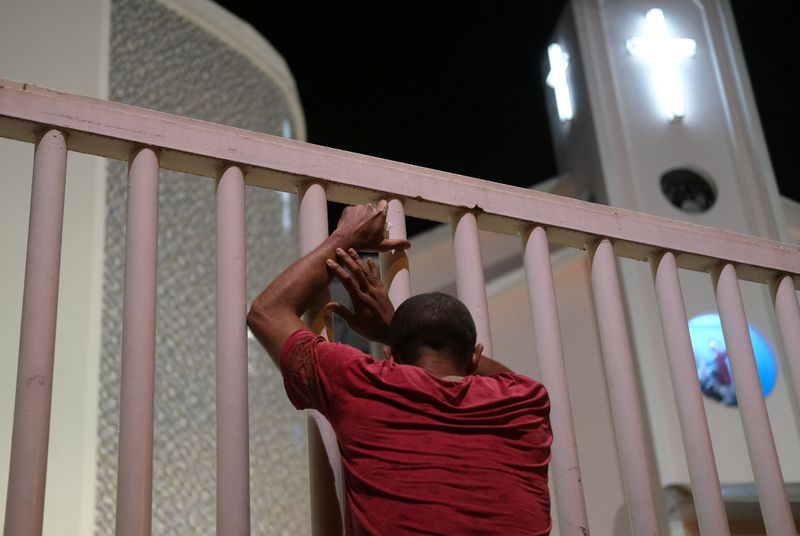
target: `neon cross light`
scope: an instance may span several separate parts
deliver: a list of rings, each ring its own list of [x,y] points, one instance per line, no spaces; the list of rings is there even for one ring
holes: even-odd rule
[[[626,48],[631,55],[642,58],[649,63],[653,85],[662,109],[667,118],[672,122],[678,121],[684,116],[685,110],[683,95],[678,67],[679,61],[695,56],[697,47],[695,40],[687,38],[674,38],[670,36],[667,30],[664,14],[661,9],[651,9],[645,14],[646,24],[645,36],[631,37],[626,41]]]
[[[573,117],[573,110],[569,86],[566,74],[569,64],[569,55],[561,49],[560,45],[556,44],[551,44],[548,48],[548,57],[550,65],[550,71],[546,79],[546,83],[554,89],[559,117],[561,121],[570,121]]]

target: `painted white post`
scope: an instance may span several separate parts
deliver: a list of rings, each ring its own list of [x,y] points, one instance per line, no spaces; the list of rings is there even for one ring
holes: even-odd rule
[[[793,393],[795,417],[800,428],[800,307],[798,303],[797,293],[791,276],[785,275],[774,280],[770,283],[778,325],[779,327],[787,372],[787,376]]]
[[[625,492],[632,534],[639,535],[653,535],[662,533],[659,518],[659,499],[653,495],[658,488],[653,477],[655,473],[650,460],[642,401],[635,373],[636,369],[627,326],[615,257],[611,242],[604,238],[595,247],[591,257],[591,279],[603,357]]]
[[[343,534],[342,512],[344,500],[341,461],[335,434],[330,424],[318,411],[309,410],[307,423],[308,435],[312,529],[313,536],[335,536]],[[309,183],[301,187],[298,192],[299,208],[299,239],[301,256],[310,252],[328,237],[327,202],[324,187],[318,183]],[[312,330],[327,337],[326,329],[330,324],[328,318],[317,316],[318,308],[324,305],[330,298],[330,292],[325,291],[307,318]]]
[[[9,475],[4,527],[5,536],[38,536],[42,533],[56,331],[56,323],[66,175],[67,146],[64,134],[57,130],[47,130],[37,141],[34,154],[32,185],[18,362]]]
[[[796,532],[783,479],[757,368],[735,268],[730,264],[725,264],[713,272],[713,278],[720,317],[748,451],[753,471],[761,509],[768,535],[788,535]]]
[[[381,274],[388,291],[389,296],[395,308],[410,297],[410,278],[408,258],[405,251],[401,250],[380,253]],[[388,200],[387,215],[388,239],[407,239],[404,209],[401,201],[397,199]]]
[[[134,153],[129,162],[127,219],[121,372],[120,417],[116,534],[126,536],[145,536],[151,534],[154,409],[157,243],[159,162],[156,154],[151,148],[143,148]]]
[[[486,290],[481,256],[477,223],[475,215],[469,212],[461,212],[451,217],[455,260],[456,282],[458,297],[465,304],[472,315],[477,329],[477,342],[484,344],[484,353],[488,356],[493,356]]]
[[[699,388],[688,326],[688,322],[675,257],[670,251],[651,260],[663,335],[681,431],[692,487],[692,494],[701,534],[730,535],[728,522],[722,497],[710,435],[701,393]]]
[[[537,227],[523,234],[523,255],[536,344],[536,350],[542,382],[548,390],[551,404],[550,420],[553,433],[552,456],[551,468],[553,477],[560,534],[582,536],[588,534],[589,528],[581,477],[571,404],[569,395],[550,256],[548,238],[543,227]]]
[[[248,368],[246,320],[247,301],[246,292],[245,205],[245,185],[242,170],[234,165],[226,169],[218,180],[216,192],[216,401],[217,425],[217,535],[245,536],[250,534],[249,423],[248,418]]]

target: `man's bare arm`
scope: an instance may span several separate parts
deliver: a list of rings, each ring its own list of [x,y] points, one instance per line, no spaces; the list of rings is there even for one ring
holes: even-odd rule
[[[474,374],[487,376],[507,372],[513,372],[512,370],[500,363],[482,354],[481,356]]]
[[[311,305],[314,299],[330,282],[331,277],[325,261],[334,257],[338,249],[375,250],[406,249],[409,245],[409,241],[384,239],[384,229],[386,213],[386,201],[380,201],[377,208],[369,205],[360,205],[346,208],[335,231],[314,250],[293,264],[277,277],[254,301],[247,316],[247,324],[254,335],[265,348],[277,365],[285,342],[292,333],[305,326],[300,317]]]

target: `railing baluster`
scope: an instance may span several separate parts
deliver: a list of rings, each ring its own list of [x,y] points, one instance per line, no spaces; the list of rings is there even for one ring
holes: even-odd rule
[[[694,362],[686,312],[675,258],[672,253],[667,252],[651,260],[662,329],[685,452],[689,469],[693,497],[701,534],[726,535],[730,533],[722,497],[710,435]]]
[[[399,250],[391,252],[385,252],[380,254],[381,273],[385,284],[387,285],[389,297],[396,308],[410,296],[410,279],[408,258],[405,251]],[[388,200],[387,215],[388,239],[407,239],[404,209],[401,201],[397,199]]]
[[[569,396],[550,257],[549,247],[546,231],[540,226],[523,235],[524,264],[528,285],[529,300],[532,313],[537,355],[542,382],[547,387],[551,403],[550,419],[554,439],[552,447],[552,468],[560,533],[565,536],[588,534],[588,521],[582,485],[571,405]]]
[[[216,192],[216,401],[217,425],[217,535],[249,535],[250,529],[249,442],[248,401],[248,369],[246,319],[247,300],[246,291],[245,206],[245,186],[242,170],[234,165],[226,169],[218,180]]]
[[[487,299],[478,232],[477,221],[475,215],[469,212],[461,212],[451,218],[454,248],[457,293],[460,300],[465,304],[472,315],[477,329],[477,342],[484,344],[484,354],[493,357]]]
[[[67,151],[65,136],[59,130],[48,130],[40,138],[35,146],[25,273],[10,464],[4,526],[4,535],[39,535],[42,531],[50,419],[55,343],[60,260],[63,222]]]
[[[735,268],[730,264],[726,264],[714,271],[713,277],[720,317],[748,451],[753,471],[761,509],[768,535],[783,535],[794,534],[795,528],[780,467],[756,364]]]
[[[778,324],[780,332],[788,378],[792,389],[794,403],[795,417],[800,427],[800,308],[795,287],[791,276],[785,275],[771,281],[770,285]]]
[[[659,505],[654,495],[658,488],[653,478],[654,470],[650,463],[642,401],[637,382],[635,365],[624,310],[615,257],[611,243],[608,239],[603,239],[595,246],[591,259],[591,278],[602,351],[607,380],[624,487],[627,499],[627,507],[633,535],[660,534]]]
[[[326,193],[323,185],[319,183],[309,183],[300,187],[298,194],[299,211],[298,234],[301,257],[309,253],[325,240],[328,236],[328,218]],[[316,300],[305,316],[311,330],[327,338],[332,338],[332,328],[329,315],[319,315],[320,310],[330,299],[330,293],[327,289]]]
[[[344,496],[343,489],[341,461],[335,433],[328,421],[318,411],[309,410],[307,423],[310,482],[311,524],[313,536],[336,536],[343,533],[342,517]],[[328,235],[327,202],[324,187],[318,183],[309,183],[301,187],[298,192],[299,208],[299,233],[300,255],[306,255],[324,241]],[[329,325],[328,318],[318,315],[319,308],[329,301],[331,294],[327,290],[320,297],[307,316],[307,320],[314,331],[326,336],[326,329]]]
[[[158,179],[159,167],[157,155],[151,148],[143,148],[134,153],[129,161],[126,237],[121,374],[120,417],[116,535],[149,535],[151,531],[153,448],[156,291],[158,207]]]

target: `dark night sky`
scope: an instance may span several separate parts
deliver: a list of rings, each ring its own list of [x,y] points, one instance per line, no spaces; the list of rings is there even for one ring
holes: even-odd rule
[[[253,25],[285,58],[296,80],[306,119],[309,142],[524,187],[557,175],[544,104],[544,85],[539,73],[539,65],[564,1],[550,0],[504,5],[483,3],[471,8],[401,7],[395,4],[373,3],[366,8],[333,1],[312,6],[298,2],[250,2],[218,0],[219,4]],[[800,119],[796,85],[787,82],[787,73],[798,68],[794,2],[780,1],[767,3],[750,0],[731,0],[779,188],[784,195],[800,201],[800,187],[794,179],[795,125]],[[418,222],[410,222],[409,234],[425,227]]]

